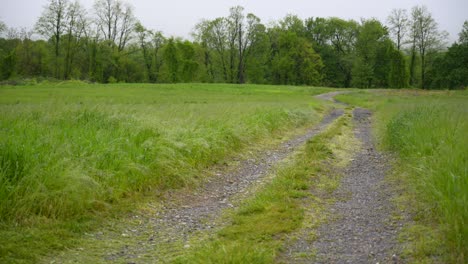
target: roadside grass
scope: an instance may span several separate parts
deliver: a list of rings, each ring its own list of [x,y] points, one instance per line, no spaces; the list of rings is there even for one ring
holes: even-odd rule
[[[330,192],[338,185],[338,178],[326,169],[330,166],[325,163],[348,157],[342,153],[338,153],[337,138],[343,139],[343,131],[350,131],[350,115],[348,114],[337,120],[325,131],[307,142],[305,148],[297,153],[295,157],[288,163],[279,168],[271,182],[267,184],[257,191],[253,197],[243,201],[239,208],[229,215],[230,224],[220,230],[214,237],[210,238],[204,243],[199,243],[184,256],[175,259],[173,263],[273,263],[279,256],[286,242],[288,235],[311,223],[311,219],[304,219],[304,216],[322,220],[325,209],[323,205],[317,204],[314,208],[315,215],[307,215],[308,211],[303,202],[306,199],[316,199],[310,190],[314,188]],[[345,134],[347,139],[353,135]],[[314,224],[318,225],[319,221]]]
[[[410,261],[424,263],[431,262],[464,263],[468,262],[468,91],[450,91],[428,92],[416,90],[407,91],[367,92],[338,96],[341,101],[370,106],[377,111],[377,135],[380,139],[383,147],[399,154],[399,167],[391,178],[402,190],[402,196],[399,200],[412,214],[413,221],[402,234],[402,240],[407,243],[406,256]]]
[[[241,152],[247,146],[253,145],[265,138],[284,133],[294,128],[309,126],[319,121],[327,106],[310,96],[330,90],[325,88],[248,85],[204,84],[153,85],[147,84],[125,84],[105,85],[65,82],[58,84],[45,84],[33,86],[0,86],[0,241],[0,262],[33,262],[50,250],[61,249],[73,245],[73,240],[108,217],[131,209],[133,203],[143,195],[176,188],[194,186],[204,179],[201,171]]]

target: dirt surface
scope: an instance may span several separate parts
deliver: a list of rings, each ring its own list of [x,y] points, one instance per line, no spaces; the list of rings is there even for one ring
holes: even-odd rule
[[[333,195],[340,200],[331,208],[331,213],[338,218],[320,227],[317,233],[318,238],[313,245],[317,253],[315,263],[398,263],[398,253],[396,235],[401,226],[396,220],[392,220],[392,213],[395,209],[391,201],[393,194],[392,190],[384,180],[386,173],[390,168],[387,157],[376,150],[372,141],[370,122],[371,113],[367,110],[358,108],[353,111],[353,116],[356,126],[355,135],[362,143],[362,147],[346,169],[340,186]]]
[[[124,227],[116,226],[95,234],[89,234],[90,240],[98,242],[95,249],[74,249],[46,260],[46,262],[67,263],[79,261],[87,261],[99,259],[106,262],[131,263],[145,263],[166,262],[168,257],[180,255],[182,251],[191,247],[190,243],[198,241],[193,238],[199,236],[205,237],[219,228],[223,224],[218,221],[223,211],[236,206],[236,201],[247,195],[254,185],[260,185],[275,165],[290,155],[310,138],[324,130],[327,126],[344,113],[343,109],[334,109],[323,119],[319,125],[311,129],[305,134],[292,139],[284,143],[276,149],[262,153],[255,158],[241,161],[235,170],[228,173],[218,173],[200,188],[189,193],[174,192],[173,197],[169,194],[162,208],[147,211],[156,213],[141,213],[133,215],[126,222]],[[95,257],[75,257],[84,254]]]
[[[338,101],[333,98],[337,95],[342,94],[346,94],[351,92],[347,91],[337,91],[335,92],[326,93],[318,95],[317,95],[314,97],[324,100],[329,101],[340,104],[344,105],[344,103]]]

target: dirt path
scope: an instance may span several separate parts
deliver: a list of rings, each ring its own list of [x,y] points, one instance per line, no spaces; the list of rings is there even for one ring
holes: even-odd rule
[[[319,125],[311,129],[305,134],[292,139],[284,143],[276,149],[264,152],[258,158],[241,161],[235,170],[228,173],[219,174],[197,190],[186,194],[177,191],[173,197],[169,197],[162,208],[153,209],[149,203],[148,210],[132,216],[121,224],[107,228],[101,232],[94,234],[89,234],[88,244],[95,244],[95,247],[73,249],[44,261],[47,262],[65,263],[97,261],[102,262],[137,263],[150,263],[165,262],[173,256],[177,256],[192,243],[197,242],[197,237],[205,237],[219,228],[223,224],[218,222],[223,210],[237,206],[235,201],[241,199],[256,185],[261,184],[277,163],[285,159],[310,138],[324,130],[327,126],[344,113],[343,109],[334,109],[323,119]]]
[[[390,169],[387,157],[376,150],[372,141],[370,122],[371,113],[367,110],[358,108],[353,111],[354,121],[356,125],[355,135],[362,143],[362,147],[346,169],[340,186],[333,195],[340,200],[330,209],[337,219],[320,227],[317,233],[318,238],[314,244],[317,254],[315,263],[397,263],[397,244],[396,235],[399,228],[399,223],[392,219],[393,206],[391,200],[393,196],[392,190],[384,180],[386,172]]]
[[[333,98],[337,95],[342,94],[346,94],[351,92],[349,91],[338,91],[334,92],[326,93],[315,96],[317,98],[324,100],[329,101],[340,104],[345,105],[345,104],[334,99],[336,98]]]

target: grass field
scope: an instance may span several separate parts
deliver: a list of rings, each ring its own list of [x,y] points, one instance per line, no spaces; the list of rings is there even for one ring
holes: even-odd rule
[[[411,211],[416,222],[404,232],[402,239],[411,242],[406,252],[411,262],[423,262],[465,263],[468,259],[468,96],[467,91],[450,92],[446,91],[426,92],[415,90],[392,91],[376,92],[363,92],[338,96],[337,98],[348,103],[368,107],[376,111],[376,135],[382,143],[382,147],[398,154],[400,159],[393,178],[402,189],[402,200],[406,210]]]
[[[219,163],[248,146],[295,128],[309,126],[318,122],[325,107],[311,95],[329,90],[320,88],[251,85],[193,84],[166,85],[132,84],[99,85],[77,82],[67,82],[59,84],[45,84],[33,86],[0,86],[0,234],[1,238],[0,253],[4,260],[32,259],[50,249],[60,249],[67,245],[67,241],[86,230],[88,222],[104,212],[112,211],[122,205],[124,201],[151,190],[162,190],[194,185],[204,177],[202,171],[208,167]]]
[[[100,222],[131,209],[145,195],[154,195],[165,191],[183,187],[193,188],[207,176],[207,170],[245,152],[249,148],[262,148],[268,141],[317,123],[328,108],[326,103],[314,99],[312,95],[332,90],[324,88],[248,85],[204,84],[153,85],[149,84],[122,84],[104,85],[74,82],[30,86],[0,86],[0,263],[20,262],[33,263],[52,250],[60,250],[73,245],[86,232],[98,226]],[[406,244],[406,261],[428,263],[434,262],[465,263],[468,255],[468,95],[466,91],[449,92],[445,91],[431,92],[416,90],[385,90],[379,91],[361,91],[336,97],[352,106],[361,106],[374,110],[375,134],[382,148],[398,154],[397,164],[390,178],[398,188],[398,202],[414,219],[400,237]],[[333,162],[339,162],[340,149],[352,144],[349,115],[338,120],[327,132],[320,135],[295,157],[292,163],[280,169],[273,180],[229,216],[234,221],[216,234],[211,242],[195,247],[176,261],[201,263],[240,262],[272,263],[282,247],[281,237],[298,229],[309,217],[315,221],[323,216],[306,216],[302,201],[308,197],[309,187],[331,189],[338,184],[336,179],[328,179],[321,161],[334,158]],[[323,208],[316,207],[316,212],[321,213]],[[252,254],[237,254],[245,250]]]

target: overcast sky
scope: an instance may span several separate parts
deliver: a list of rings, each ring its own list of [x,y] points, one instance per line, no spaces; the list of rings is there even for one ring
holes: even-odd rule
[[[222,16],[227,16],[230,7],[240,5],[244,7],[246,13],[252,13],[259,17],[265,24],[282,18],[288,14],[294,14],[304,19],[311,17],[327,17],[334,16],[347,19],[376,18],[383,22],[393,8],[404,8],[409,10],[416,5],[426,5],[439,25],[439,29],[448,31],[450,35],[450,42],[457,40],[464,21],[468,19],[468,0],[353,0],[213,0],[127,0],[135,7],[135,14],[146,28],[160,30],[167,36],[174,36],[189,38],[195,24],[202,19],[211,19]],[[31,29],[48,1],[44,0],[0,0],[0,19],[10,27],[24,27]],[[91,8],[95,0],[81,0],[80,2],[92,13]]]

